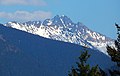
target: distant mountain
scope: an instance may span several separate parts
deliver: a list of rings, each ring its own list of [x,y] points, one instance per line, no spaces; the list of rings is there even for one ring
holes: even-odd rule
[[[73,66],[75,66],[75,63],[81,52],[84,48],[82,46],[68,43],[54,40],[49,39],[35,35],[22,31],[7,27],[4,26],[0,24],[0,76],[67,76],[68,72],[71,68]],[[91,57],[89,61],[87,62],[92,66],[98,64],[102,69],[106,69],[111,67],[113,64],[108,56],[96,50],[88,49],[87,49],[91,55]],[[21,25],[17,23],[16,23],[16,25]],[[34,25],[30,25],[31,28]],[[43,26],[42,24],[40,27]],[[28,26],[29,27],[27,24],[26,27]],[[22,26],[21,27],[22,29]]]
[[[14,22],[9,22],[3,25],[5,25],[5,26],[14,28],[24,31],[34,34],[47,38],[54,39],[52,40],[57,40],[61,41],[68,42],[84,46],[87,46],[88,47],[96,50],[97,49],[106,54],[107,54],[106,50],[106,46],[107,44],[111,45],[113,44],[113,40],[107,37],[106,36],[99,33],[91,30],[81,23],[80,22],[76,23],[74,23],[71,19],[64,15],[61,16],[57,15],[55,17],[51,19],[47,19],[42,22],[40,21],[29,21],[24,23],[20,23],[13,21]]]

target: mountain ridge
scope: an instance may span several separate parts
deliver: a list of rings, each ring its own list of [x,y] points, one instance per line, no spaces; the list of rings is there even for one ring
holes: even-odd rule
[[[91,30],[83,24],[79,22],[78,23],[74,23],[71,19],[64,15],[61,16],[57,15],[56,16],[50,19],[47,19],[42,22],[40,21],[30,21],[22,23],[14,22],[9,22],[3,25],[6,25],[4,26],[15,28],[20,30],[25,31],[29,33],[35,34],[46,38],[50,38],[50,39],[62,41],[76,44],[84,46],[86,46],[93,49],[97,49],[106,54],[107,54],[106,47],[105,47],[107,44],[112,45],[114,43],[113,40],[108,37],[106,37],[106,36],[99,33]]]

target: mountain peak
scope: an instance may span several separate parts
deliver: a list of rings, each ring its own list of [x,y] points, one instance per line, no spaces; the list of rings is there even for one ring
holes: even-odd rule
[[[54,19],[59,19],[60,17],[61,16],[58,15],[54,16]]]
[[[5,24],[5,26],[10,26],[17,29],[28,32],[34,34],[47,38],[51,38],[50,39],[62,41],[76,44],[84,46],[88,45],[87,46],[90,48],[94,49],[98,49],[102,51],[102,52],[106,54],[107,53],[106,49],[106,45],[108,44],[112,44],[113,42],[113,40],[107,37],[106,36],[91,30],[81,23],[80,22],[76,23],[72,22],[72,20],[68,17],[64,15],[61,16],[57,15],[55,17],[51,19],[47,19],[42,22],[40,21],[30,21],[23,23],[17,23],[16,25],[16,22],[12,23],[12,22],[8,24]]]
[[[54,19],[62,19],[71,20],[68,16],[64,15],[59,16],[61,15],[58,15],[54,16]]]

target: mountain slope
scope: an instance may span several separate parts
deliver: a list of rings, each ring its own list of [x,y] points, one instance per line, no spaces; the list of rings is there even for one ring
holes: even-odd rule
[[[78,45],[62,42],[49,39],[38,36],[21,31],[17,30],[12,28],[6,27],[0,24],[0,63],[0,76],[67,76],[68,72],[71,68],[72,64],[73,66],[77,60],[77,58],[80,54],[80,51],[84,48]],[[89,62],[91,65],[95,65],[97,64],[101,67],[105,69],[111,67],[113,64],[108,56],[107,56],[100,52],[96,50],[94,50],[88,49],[90,54],[91,54],[91,58],[90,58]]]
[[[52,40],[57,40],[61,41],[68,42],[84,46],[87,46],[88,47],[96,50],[97,49],[106,54],[107,54],[106,47],[107,44],[111,45],[113,44],[113,40],[107,37],[106,36],[91,30],[81,23],[80,22],[76,23],[72,22],[72,20],[66,16],[64,15],[60,16],[59,15],[55,16],[55,17],[51,19],[47,19],[42,22],[40,21],[31,21],[23,23],[13,22],[9,22],[5,24],[5,26],[14,28],[28,32],[34,34],[47,38],[54,39]]]

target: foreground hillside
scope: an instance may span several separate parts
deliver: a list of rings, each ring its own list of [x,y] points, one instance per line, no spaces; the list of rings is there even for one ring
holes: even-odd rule
[[[68,72],[71,68],[72,64],[73,66],[77,60],[77,58],[80,54],[80,53],[83,49],[83,47],[79,45],[72,44],[58,41],[48,39],[35,35],[31,34],[18,30],[12,28],[6,27],[0,24],[0,76],[67,76]],[[88,49],[91,55],[89,62],[91,65],[95,65],[98,64],[101,68],[105,69],[111,67],[112,65],[112,63],[109,57],[100,52],[96,50],[94,50]]]

